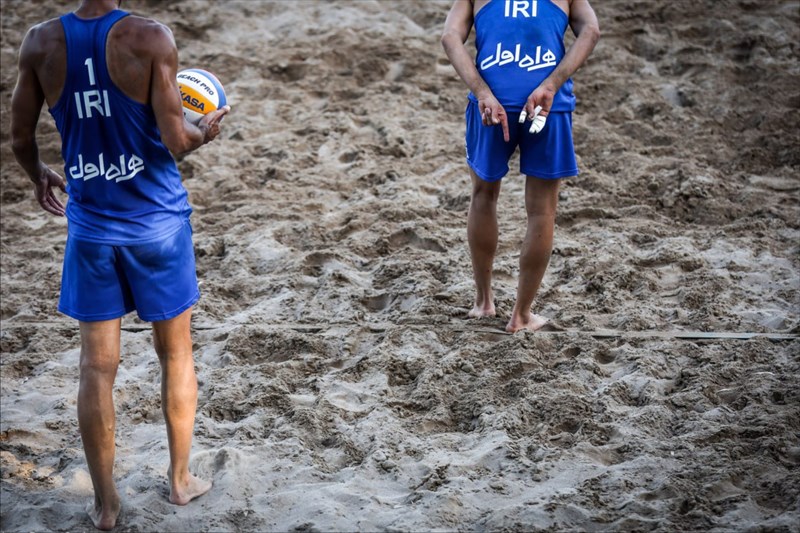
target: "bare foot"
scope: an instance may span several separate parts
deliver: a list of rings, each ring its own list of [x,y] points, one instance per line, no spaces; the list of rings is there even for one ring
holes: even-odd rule
[[[521,330],[534,331],[538,330],[544,326],[548,321],[548,319],[539,315],[534,314],[530,314],[528,318],[517,316],[513,316],[506,327],[506,332],[514,333]]]
[[[102,506],[100,500],[96,498],[86,506],[86,511],[95,527],[100,530],[110,530],[115,527],[117,518],[121,510],[120,502],[118,498],[109,505]]]
[[[169,499],[170,502],[177,505],[186,505],[192,500],[208,492],[212,488],[212,483],[196,477],[189,472],[184,480],[172,479],[172,473],[170,467],[168,474],[171,484]]]
[[[494,305],[486,306],[481,306],[475,305],[471,311],[469,311],[468,316],[472,318],[491,317],[495,317],[496,313]]]
[[[478,296],[475,301],[473,309],[467,315],[472,318],[491,317],[495,317],[496,312],[492,296],[482,298]]]

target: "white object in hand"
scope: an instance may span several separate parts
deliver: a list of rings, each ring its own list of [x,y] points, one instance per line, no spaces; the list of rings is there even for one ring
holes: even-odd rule
[[[539,114],[542,110],[541,106],[536,106],[533,113],[532,122],[529,132],[534,134],[540,132],[544,128],[546,121],[546,117]]]
[[[527,111],[524,109],[523,109],[520,114],[518,123],[519,122],[521,124],[524,122],[527,116]]]

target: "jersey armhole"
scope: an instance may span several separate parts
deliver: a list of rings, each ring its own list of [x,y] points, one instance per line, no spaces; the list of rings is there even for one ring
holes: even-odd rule
[[[542,0],[549,4],[561,14],[567,23],[568,26],[569,24],[569,15],[566,13],[557,5],[551,0]]]

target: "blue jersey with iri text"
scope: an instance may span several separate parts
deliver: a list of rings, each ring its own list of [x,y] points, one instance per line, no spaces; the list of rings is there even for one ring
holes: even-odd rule
[[[491,0],[475,15],[476,46],[477,50],[476,65],[478,71],[500,103],[509,113],[522,111],[528,97],[550,74],[562,59],[565,53],[563,39],[568,23],[568,16],[550,0]],[[575,98],[572,92],[572,80],[568,79],[556,94],[550,111],[556,112],[571,111],[575,110]],[[477,103],[476,97],[470,92],[469,98]]]
[[[136,102],[123,93],[111,80],[106,63],[106,42],[109,31],[114,24],[127,15],[125,11],[115,10],[99,18],[82,19],[71,13],[60,17],[67,43],[67,74],[63,91],[57,103],[50,110],[62,139],[62,148],[69,199],[66,210],[70,237],[93,242],[114,245],[140,244],[164,238],[179,230],[192,212],[174,158],[162,142],[152,107]]]

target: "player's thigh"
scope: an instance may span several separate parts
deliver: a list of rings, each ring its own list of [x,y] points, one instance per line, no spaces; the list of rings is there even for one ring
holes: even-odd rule
[[[80,365],[82,370],[89,369],[115,373],[120,361],[120,344],[121,318],[111,319],[112,320],[94,321],[80,321],[80,328],[81,344]]]
[[[552,178],[546,179],[530,176],[526,176],[525,199],[525,205],[528,216],[539,216],[544,215],[551,216],[555,216],[558,201],[558,197],[561,180],[560,178]]]

